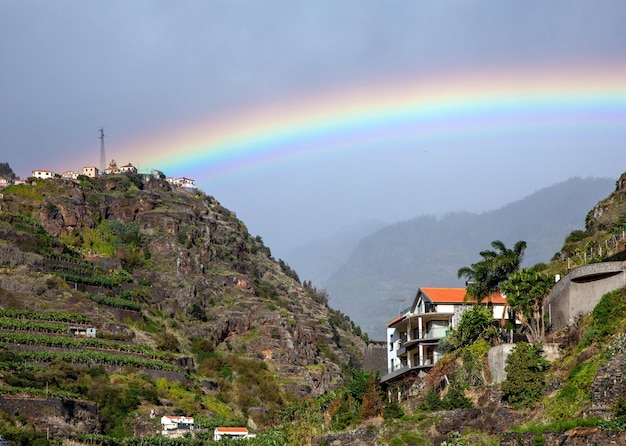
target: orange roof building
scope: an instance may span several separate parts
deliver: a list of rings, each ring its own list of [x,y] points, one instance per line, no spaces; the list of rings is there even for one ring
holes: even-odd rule
[[[216,427],[214,431],[214,441],[218,441],[224,438],[252,438],[256,436],[255,434],[250,434],[247,428],[243,427]]]
[[[387,324],[387,343],[388,373],[381,378],[381,382],[392,381],[409,374],[421,376],[429,371],[443,354],[438,345],[440,340],[448,334],[449,330],[458,326],[462,313],[476,305],[476,299],[468,296],[465,288],[444,288],[424,287],[418,289],[412,305],[404,313]],[[480,302],[491,307],[494,319],[507,319],[506,300],[501,294],[497,293]]]

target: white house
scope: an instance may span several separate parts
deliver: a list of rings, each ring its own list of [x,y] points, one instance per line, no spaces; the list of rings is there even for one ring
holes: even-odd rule
[[[182,435],[183,433],[194,429],[194,421],[193,417],[177,416],[165,415],[161,417],[162,435],[174,437]]]
[[[192,189],[196,189],[195,180],[184,177],[178,178],[169,177],[165,179],[170,183],[170,184],[174,186]]]
[[[70,334],[75,335],[73,336],[92,337],[96,338],[96,328],[94,327],[86,327],[70,326],[69,328]]]
[[[119,169],[120,172],[125,173],[123,172],[137,173],[137,168],[130,163],[129,164],[122,166]]]
[[[52,171],[43,169],[39,169],[37,170],[33,170],[32,172],[32,176],[36,178],[45,179],[47,179],[54,178],[56,174]]]
[[[77,179],[79,174],[77,172],[71,171],[66,171],[61,174],[61,177],[65,179],[75,180]]]
[[[439,340],[445,337],[451,328],[456,328],[461,318],[462,313],[466,311],[476,304],[476,300],[466,299],[466,288],[419,288],[412,305],[397,318],[391,321],[387,326],[387,374],[381,377],[381,382],[393,381],[407,374],[414,373],[418,375],[425,373],[432,368],[442,355],[442,351],[438,347]],[[491,306],[494,319],[500,320],[509,316],[505,313],[506,299],[498,293],[485,300],[484,303]]]
[[[243,439],[256,437],[256,434],[250,434],[247,428],[243,427],[216,427],[214,431],[214,435],[213,440],[218,441],[224,438],[238,438]]]

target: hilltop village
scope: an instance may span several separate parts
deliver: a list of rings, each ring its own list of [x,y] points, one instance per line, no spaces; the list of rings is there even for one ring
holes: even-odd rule
[[[174,186],[190,189],[196,189],[195,180],[184,177],[177,178],[171,177],[166,177],[164,173],[158,170],[153,170],[149,173],[139,173],[136,167],[130,163],[122,166],[118,166],[115,160],[112,160],[107,168],[101,169],[94,166],[87,166],[82,168],[82,172],[71,171],[65,171],[60,174],[48,169],[36,169],[32,171],[31,177],[38,179],[44,179],[61,178],[71,180],[77,180],[81,174],[89,178],[99,178],[108,175],[123,173],[140,174],[147,182],[151,178],[165,179],[169,183]],[[14,179],[0,177],[0,188],[6,187],[12,184],[23,184],[28,180]]]

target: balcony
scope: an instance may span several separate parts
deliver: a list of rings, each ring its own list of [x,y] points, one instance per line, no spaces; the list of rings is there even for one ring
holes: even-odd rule
[[[438,344],[439,340],[447,336],[449,331],[448,327],[434,327],[420,337],[416,329],[410,339],[403,337],[398,341],[396,352],[397,357],[405,355],[412,350],[419,344],[434,345]]]
[[[381,382],[386,382],[394,379],[413,371],[418,372],[422,370],[426,371],[428,369],[432,368],[440,356],[431,354],[426,356],[422,361],[415,365],[410,365],[410,366],[406,363],[402,363],[402,365],[394,369],[387,374],[381,377]]]

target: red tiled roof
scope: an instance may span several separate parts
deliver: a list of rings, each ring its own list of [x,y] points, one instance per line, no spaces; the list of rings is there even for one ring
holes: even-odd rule
[[[164,415],[164,417],[165,417],[172,421],[179,422],[182,420],[193,422],[193,417],[183,416],[178,416]]]
[[[249,429],[242,427],[216,427],[215,430],[220,433],[247,433]]]
[[[403,315],[396,318],[386,325],[389,327],[390,327],[396,323],[402,320],[407,316]]]
[[[476,301],[470,297],[465,300],[466,288],[427,288],[425,287],[420,290],[425,294],[435,303],[462,303],[467,302],[471,303]],[[491,302],[495,304],[506,304],[506,299],[499,293],[495,293],[495,294],[483,300],[483,302]]]

